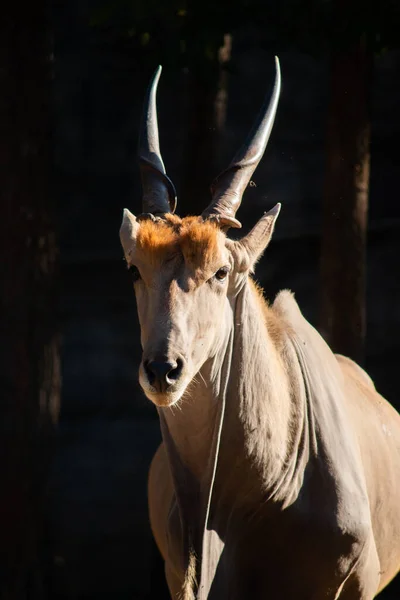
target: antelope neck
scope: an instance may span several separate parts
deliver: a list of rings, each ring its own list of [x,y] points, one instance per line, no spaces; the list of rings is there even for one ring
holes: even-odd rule
[[[285,362],[268,330],[267,308],[251,282],[246,282],[231,304],[227,301],[223,340],[220,351],[203,366],[180,408],[159,410],[162,433],[169,457],[183,530],[185,556],[192,548],[199,559],[197,580],[201,587],[202,573],[215,571],[218,552],[210,551],[209,545],[215,545],[215,534],[222,545],[227,530],[236,514],[240,517],[248,506],[264,507],[268,499],[281,504],[289,501],[293,487],[291,483],[296,466],[288,463],[288,456],[294,455],[293,446],[303,439],[304,420],[298,418],[301,407],[293,406],[293,391],[289,385]]]

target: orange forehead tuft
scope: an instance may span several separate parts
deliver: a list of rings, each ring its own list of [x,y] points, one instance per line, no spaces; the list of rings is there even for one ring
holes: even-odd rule
[[[164,222],[142,221],[137,236],[136,247],[158,261],[166,259],[180,250],[184,257],[186,263],[193,269],[201,268],[203,269],[212,264],[218,257],[218,235],[220,230],[216,224],[208,221],[204,221],[198,217],[188,217],[181,219],[174,215],[166,215]]]
[[[157,257],[177,251],[178,236],[175,228],[166,222],[160,222],[156,223],[150,220],[146,220],[141,222],[136,241],[136,248],[150,254],[157,256]]]
[[[216,224],[208,221],[200,221],[195,217],[187,217],[182,224],[180,240],[180,246],[186,262],[194,269],[199,268],[205,269],[217,260],[219,252],[218,241],[218,234],[220,230]]]

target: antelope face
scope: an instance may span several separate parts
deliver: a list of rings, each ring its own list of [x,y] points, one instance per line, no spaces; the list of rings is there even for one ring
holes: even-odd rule
[[[139,222],[126,210],[124,230],[128,232],[124,240],[126,259],[133,278],[140,326],[143,353],[139,371],[139,381],[147,397],[158,406],[170,406],[179,400],[189,384],[207,359],[213,357],[221,345],[224,331],[223,325],[230,273],[233,267],[231,254],[225,245],[225,236],[216,224],[191,217],[182,220],[169,214],[161,223],[147,220]]]
[[[276,74],[274,87],[270,102],[266,104],[254,129],[252,138],[239,152],[229,167],[217,178],[212,187],[212,201],[200,216],[181,219],[173,214],[176,206],[175,188],[166,174],[159,147],[156,102],[156,91],[161,69],[157,70],[147,91],[141,125],[139,145],[139,157],[143,188],[143,212],[139,219],[125,209],[120,235],[127,263],[133,275],[140,326],[143,354],[139,372],[140,383],[147,397],[159,406],[170,406],[177,402],[207,359],[214,357],[224,342],[229,326],[224,326],[231,313],[227,310],[230,298],[240,287],[240,283],[252,268],[269,241],[279,209],[279,205],[260,220],[249,234],[236,243],[226,238],[225,231],[230,227],[242,227],[235,215],[241,202],[242,195],[265,150],[274,121],[280,92],[280,76],[279,63],[276,58]]]
[[[215,222],[205,221],[199,217],[189,217],[184,219],[168,214],[160,221],[145,220],[140,222],[129,211],[125,211],[121,232],[121,239],[128,267],[133,277],[140,327],[143,353],[139,371],[139,381],[147,397],[158,406],[171,406],[181,398],[190,383],[207,360],[213,358],[226,340],[231,312],[225,309],[240,288],[243,281],[269,242],[279,210],[278,206],[261,219],[249,234],[238,241],[229,240]]]

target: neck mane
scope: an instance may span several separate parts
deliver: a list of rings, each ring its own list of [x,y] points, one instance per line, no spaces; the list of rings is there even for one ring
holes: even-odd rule
[[[303,394],[297,393],[301,382],[301,371],[297,361],[293,359],[294,349],[288,344],[284,323],[274,309],[266,304],[261,292],[249,278],[226,310],[226,334],[220,352],[203,366],[179,407],[159,410],[161,426],[169,457],[176,495],[181,514],[186,557],[192,549],[198,557],[197,579],[200,586],[198,598],[206,597],[206,592],[201,590],[201,581],[204,576],[208,582],[216,564],[210,564],[210,556],[215,558],[216,537],[221,541],[217,545],[223,548],[223,540],[228,529],[236,519],[240,521],[244,515],[289,504],[296,498],[301,482],[305,461],[308,455],[307,412]]]

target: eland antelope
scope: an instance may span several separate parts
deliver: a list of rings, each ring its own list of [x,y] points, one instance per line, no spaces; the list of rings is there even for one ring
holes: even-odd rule
[[[229,227],[242,227],[236,216],[245,189],[266,148],[275,117],[280,91],[280,69],[276,58],[276,79],[270,102],[265,105],[249,139],[228,168],[212,183],[212,201],[200,216],[181,218],[175,215],[176,193],[160,154],[155,96],[161,68],[156,71],[146,96],[140,134],[139,153],[143,191],[143,213],[136,217],[125,209],[120,236],[127,264],[133,276],[143,351],[138,378],[145,394],[157,407],[163,440],[151,464],[148,491],[151,528],[164,559],[167,580],[172,599],[227,600],[334,600],[371,600],[394,576],[400,568],[400,417],[388,402],[380,396],[367,374],[348,358],[333,354],[316,330],[305,320],[292,294],[283,290],[269,306],[251,277],[255,265],[269,243],[281,205],[264,214],[248,234],[235,241],[226,236]]]

